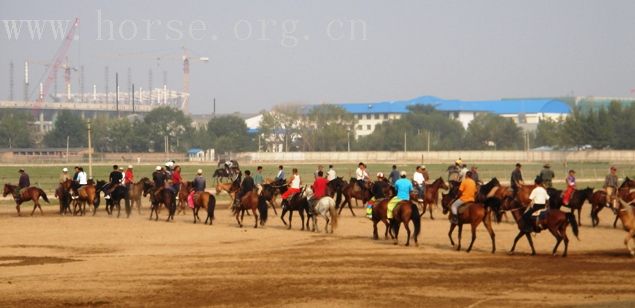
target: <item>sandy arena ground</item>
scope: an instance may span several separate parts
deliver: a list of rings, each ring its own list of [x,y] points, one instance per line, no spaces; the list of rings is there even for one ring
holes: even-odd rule
[[[214,225],[192,224],[191,215],[177,217],[174,222],[148,221],[149,211],[145,207],[141,217],[135,211],[130,219],[109,217],[101,207],[96,217],[61,217],[56,214],[57,206],[47,206],[44,217],[16,217],[15,207],[4,205],[0,208],[0,307],[15,306],[246,306],[297,307],[440,306],[472,307],[481,306],[598,306],[631,307],[635,306],[635,260],[628,255],[623,243],[624,231],[610,227],[614,216],[608,211],[602,211],[600,227],[591,228],[586,204],[579,242],[571,233],[570,254],[567,258],[550,256],[555,238],[544,232],[534,238],[538,255],[531,258],[526,240],[521,240],[514,257],[506,254],[517,231],[514,224],[507,222],[495,225],[497,252],[490,255],[491,242],[484,228],[480,226],[473,253],[455,252],[447,239],[448,223],[437,210],[437,220],[424,217],[418,247],[405,247],[405,234],[401,234],[399,247],[389,240],[372,241],[372,223],[362,216],[362,208],[357,210],[358,217],[352,217],[350,212],[343,212],[334,236],[300,231],[300,221],[295,214],[292,230],[286,230],[271,210],[268,225],[263,229],[253,229],[253,217],[244,217],[247,227],[240,229],[224,204],[219,204]],[[467,247],[469,237],[464,231],[463,248]],[[30,203],[22,209],[31,210]]]

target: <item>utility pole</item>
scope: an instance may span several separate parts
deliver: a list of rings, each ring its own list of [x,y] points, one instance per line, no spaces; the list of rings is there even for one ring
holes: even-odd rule
[[[407,132],[404,132],[404,152],[407,152]]]
[[[134,83],[131,85],[132,89],[131,95],[132,101],[132,112],[134,115],[135,111],[135,90]]]
[[[121,117],[120,116],[119,111],[119,90],[118,77],[118,73],[116,73],[115,87],[116,93],[115,101],[116,103],[116,110],[117,118]]]
[[[87,124],[88,132],[88,148],[89,168],[89,177],[92,178],[92,148],[91,133],[92,131],[91,122],[89,119]]]
[[[427,152],[430,152],[430,131],[428,131],[427,134]]]

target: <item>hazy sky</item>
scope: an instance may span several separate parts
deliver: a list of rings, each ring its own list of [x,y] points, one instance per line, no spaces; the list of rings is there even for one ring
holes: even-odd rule
[[[62,42],[54,39],[48,20],[71,20],[78,16],[81,21],[79,40],[74,41],[69,54],[71,65],[85,65],[86,90],[91,91],[93,82],[102,92],[104,81],[104,66],[109,64],[111,74],[119,72],[122,89],[126,86],[127,68],[132,67],[133,80],[137,87],[148,88],[148,69],[154,69],[154,87],[162,83],[162,70],[168,70],[168,87],[182,89],[181,46],[187,46],[194,55],[210,57],[209,63],[191,63],[191,112],[210,113],[212,97],[217,98],[217,113],[256,112],[280,103],[358,102],[403,99],[426,95],[469,100],[508,97],[560,96],[565,95],[628,96],[635,83],[635,1],[372,1],[134,1],[44,1],[0,0],[0,100],[8,97],[9,61],[15,62],[15,97],[22,98],[23,61],[32,59],[31,84],[39,79],[44,67],[36,62],[49,62]],[[27,22],[22,22],[20,37],[9,36],[12,20],[36,20],[45,25],[41,39],[30,37]],[[157,55],[171,55],[157,62]],[[77,73],[73,79],[77,90]]]

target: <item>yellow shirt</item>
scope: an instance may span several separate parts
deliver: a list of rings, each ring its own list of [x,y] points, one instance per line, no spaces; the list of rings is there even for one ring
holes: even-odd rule
[[[476,190],[476,183],[470,178],[465,178],[461,183],[459,189],[460,192],[461,190],[461,195],[460,200],[464,202],[472,202],[475,200]]]

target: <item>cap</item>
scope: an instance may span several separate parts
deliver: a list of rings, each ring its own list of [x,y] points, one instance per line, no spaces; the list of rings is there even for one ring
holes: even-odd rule
[[[155,170],[159,171],[160,169],[161,171],[161,166],[156,166]]]
[[[128,165],[128,169],[133,169],[133,166],[132,165]]]
[[[384,176],[385,175],[381,172],[378,172],[377,175],[378,178],[383,178]]]
[[[400,174],[400,176],[407,176],[407,172],[405,171],[401,171]]]
[[[426,169],[426,166],[425,165],[421,165],[422,170],[423,169]]]
[[[457,164],[462,164],[462,160],[460,159],[459,159],[454,162]]]
[[[66,167],[61,170],[65,173],[69,171],[68,170]]]
[[[119,170],[122,171],[124,170],[123,167],[119,167]]]
[[[203,170],[202,169],[198,169],[197,172],[197,174],[202,174],[203,172]]]
[[[24,169],[20,168],[18,172],[24,172]]]
[[[550,164],[548,163],[546,163],[546,165],[545,163],[543,167],[546,168],[550,168]]]

